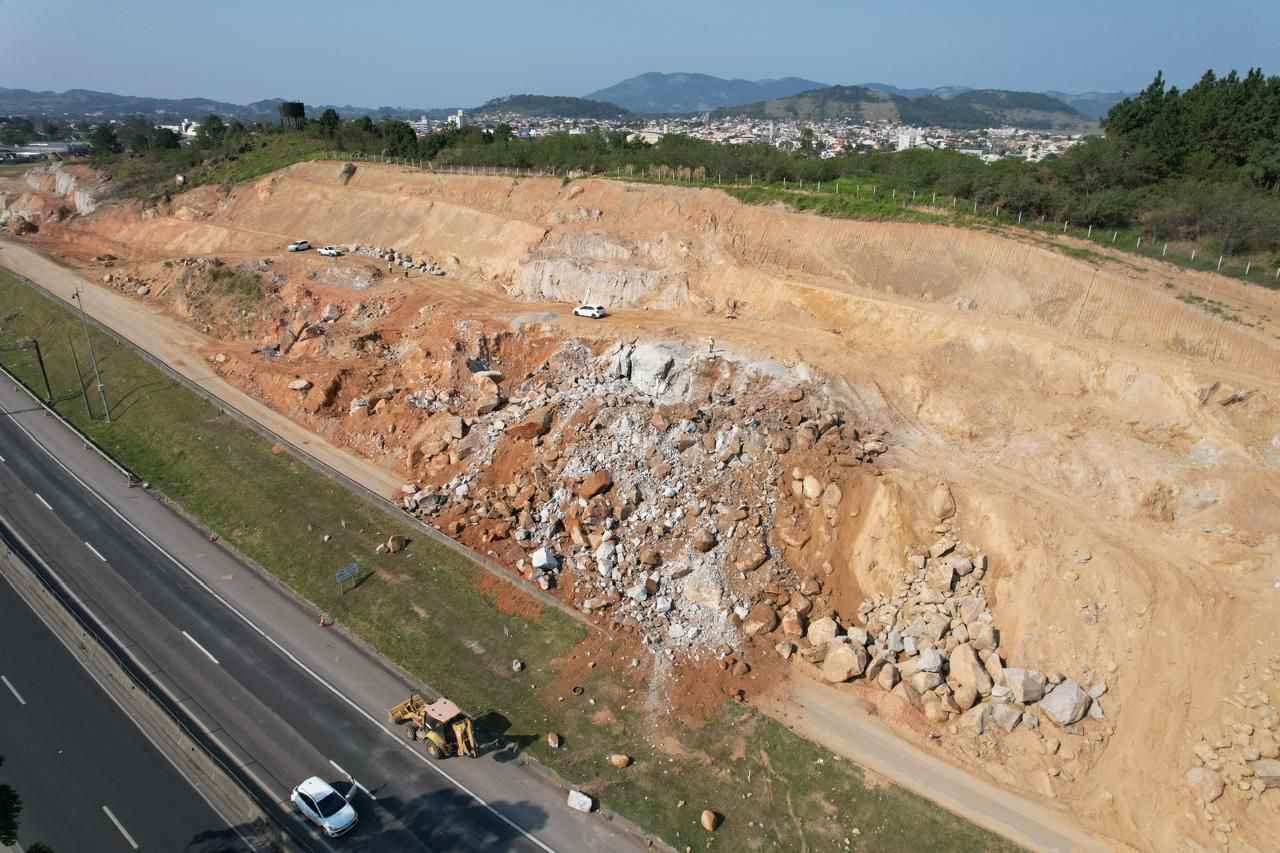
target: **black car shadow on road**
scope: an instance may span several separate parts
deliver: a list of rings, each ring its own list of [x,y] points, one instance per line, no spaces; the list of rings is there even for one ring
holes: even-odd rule
[[[359,821],[355,829],[340,840],[342,850],[375,853],[397,851],[418,851],[436,853],[476,853],[530,848],[523,833],[534,833],[547,826],[548,814],[541,806],[525,801],[519,802],[501,801],[484,804],[459,789],[450,786],[406,800],[393,796],[379,796],[375,801],[358,789],[350,800],[358,813]],[[350,795],[350,783],[334,781],[332,786],[345,795]],[[516,829],[496,815],[494,810],[521,828]]]

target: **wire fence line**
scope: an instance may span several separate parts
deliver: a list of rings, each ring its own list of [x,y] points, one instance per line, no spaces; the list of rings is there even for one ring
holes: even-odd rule
[[[441,174],[525,178],[537,177],[571,179],[597,176],[684,186],[750,188],[819,195],[848,196],[886,203],[900,210],[969,217],[1063,236],[1200,271],[1216,273],[1273,289],[1280,289],[1280,257],[1269,263],[1249,257],[1239,258],[1226,253],[1204,254],[1197,247],[1188,252],[1175,241],[1156,239],[1140,232],[1065,219],[1060,222],[998,204],[982,204],[978,199],[940,193],[932,190],[906,189],[847,178],[824,181],[767,181],[752,175],[713,173],[703,167],[650,166],[642,168],[585,169],[568,167],[520,167],[439,163],[427,160],[366,153],[326,151],[322,159],[388,164]]]

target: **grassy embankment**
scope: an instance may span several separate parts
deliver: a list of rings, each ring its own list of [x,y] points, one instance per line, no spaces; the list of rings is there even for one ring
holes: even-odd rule
[[[867,783],[861,771],[748,708],[727,703],[696,729],[672,722],[656,734],[643,714],[645,687],[627,657],[611,668],[608,649],[596,651],[597,668],[578,666],[568,682],[557,670],[557,659],[571,653],[588,635],[583,625],[552,609],[500,607],[485,571],[430,541],[286,454],[272,454],[271,444],[176,383],[113,338],[94,331],[97,351],[113,406],[113,423],[86,417],[67,339],[77,340],[83,367],[88,368],[82,333],[73,314],[0,269],[0,348],[31,334],[40,337],[59,411],[172,502],[414,676],[481,715],[490,730],[503,729],[510,743],[679,849],[768,850],[832,849],[875,850],[1004,850],[1013,846],[894,786]],[[43,387],[30,351],[0,352],[0,361],[39,393]],[[372,575],[355,590],[341,596],[332,581],[335,569],[354,560]],[[402,555],[377,555],[374,546],[395,531],[414,540]],[[702,808],[714,808],[726,817],[721,829],[711,836],[697,826]],[[636,762],[624,771],[612,768],[604,758],[613,751],[631,754]],[[543,733],[559,731],[565,744],[558,752],[547,749]],[[657,751],[657,734],[678,745]],[[525,660],[525,672],[513,674],[511,660]]]

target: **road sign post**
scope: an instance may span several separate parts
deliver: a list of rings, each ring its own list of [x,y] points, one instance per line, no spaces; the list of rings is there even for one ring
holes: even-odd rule
[[[353,562],[335,573],[335,579],[340,588],[340,594],[345,595],[346,587],[343,586],[346,581],[354,579],[359,574],[359,568],[358,564]]]

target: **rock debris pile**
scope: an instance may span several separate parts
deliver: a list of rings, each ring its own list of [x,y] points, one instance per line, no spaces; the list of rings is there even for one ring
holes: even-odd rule
[[[443,276],[447,273],[439,264],[430,259],[423,259],[415,261],[412,256],[394,249],[366,245],[357,243],[347,247],[349,252],[380,260],[406,271],[416,271],[435,276]]]
[[[564,580],[574,607],[636,630],[642,642],[657,654],[727,655],[747,639],[779,629],[795,632],[797,618],[831,608],[821,594],[823,585],[805,565],[787,560],[785,548],[806,542],[809,519],[798,516],[782,457],[791,454],[823,463],[819,467],[862,465],[887,449],[881,433],[861,433],[836,410],[815,402],[781,366],[746,364],[713,354],[693,354],[673,344],[619,344],[597,357],[581,343],[566,342],[505,399],[493,371],[477,370],[471,375],[474,417],[449,410],[464,398],[440,388],[411,392],[411,404],[447,417],[445,433],[421,450],[423,461],[445,458],[460,469],[443,486],[407,491],[401,501],[408,512],[432,518],[453,536],[481,526],[484,547],[511,540],[519,546],[516,568],[547,590]],[[510,482],[494,487],[478,484],[500,441],[529,443],[531,463]],[[809,491],[828,515],[840,504],[840,486],[808,476]]]
[[[930,722],[941,723],[955,719],[958,729],[977,736],[996,727],[1008,733],[1021,726],[1038,728],[1043,717],[1064,728],[1086,719],[1105,720],[1101,699],[1108,687],[1100,678],[1087,688],[1060,673],[1007,666],[982,583],[988,569],[988,556],[961,543],[949,532],[926,549],[910,548],[901,582],[891,594],[866,599],[858,610],[857,623],[846,628],[832,618],[814,620],[794,649],[779,649],[786,656],[793,652],[818,666],[825,681],[842,683],[861,676],[921,711]]]

